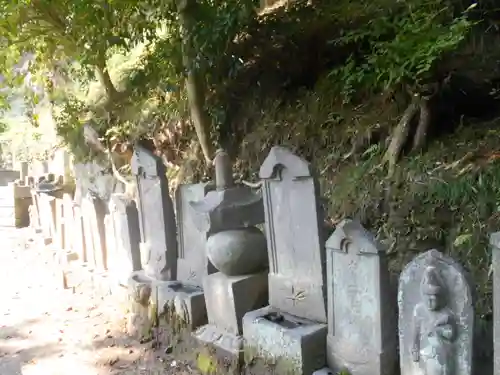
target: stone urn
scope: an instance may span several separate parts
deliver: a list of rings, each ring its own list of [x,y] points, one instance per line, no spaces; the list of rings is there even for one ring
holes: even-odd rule
[[[206,252],[207,250],[207,256],[213,265],[221,272],[229,276],[244,275],[260,271],[267,266],[268,257],[266,239],[264,235],[258,228],[252,227],[248,227],[218,232],[208,238]]]
[[[262,223],[264,219],[264,211],[261,192],[255,192],[247,186],[237,186],[232,179],[231,164],[226,152],[219,150],[216,155],[214,163],[216,171],[216,190],[208,193],[202,201],[196,202],[191,202],[191,207],[196,213],[196,224],[200,229],[208,231],[210,235],[207,241],[206,250],[207,257],[216,269],[228,276],[246,275],[262,271],[268,266],[267,244],[265,236],[255,225]]]

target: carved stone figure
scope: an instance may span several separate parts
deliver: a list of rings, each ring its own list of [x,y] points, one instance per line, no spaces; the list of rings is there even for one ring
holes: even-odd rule
[[[402,272],[400,278],[398,292],[400,355],[401,375],[471,375],[473,367],[472,355],[473,351],[473,331],[474,327],[473,294],[473,289],[466,273],[457,262],[436,250],[431,250],[418,256],[408,264]]]
[[[415,307],[413,315],[413,340],[412,355],[413,361],[419,364],[425,375],[452,375],[453,357],[453,349],[452,345],[456,333],[456,329],[453,312],[446,305],[446,291],[445,286],[436,267],[432,266],[428,266],[425,270],[421,285],[422,302],[418,303]]]

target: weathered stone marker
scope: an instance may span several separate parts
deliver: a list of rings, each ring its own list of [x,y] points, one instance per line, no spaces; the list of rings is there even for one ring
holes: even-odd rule
[[[474,327],[473,290],[466,274],[460,265],[450,258],[436,250],[431,250],[418,256],[406,266],[401,274],[398,293],[399,315],[399,331],[401,375],[471,375],[473,366],[473,331]]]
[[[17,180],[11,183],[9,183],[9,187],[12,189],[12,193],[14,198],[14,211],[15,225],[17,228],[28,227],[30,224],[30,207],[32,204],[31,190],[29,186],[25,184],[25,179]]]
[[[79,261],[86,264],[89,260],[87,249],[87,242],[91,241],[91,239],[85,239],[85,233],[83,216],[81,210],[81,206],[73,206],[74,220],[73,244],[73,250],[77,253]]]
[[[203,283],[208,319],[208,324],[201,327],[193,334],[202,347],[209,346],[215,353],[202,353],[215,363],[230,363],[229,373],[235,373],[241,364],[242,354],[242,318],[245,313],[265,305],[268,298],[267,275],[266,269],[267,263],[266,241],[262,232],[254,226],[264,221],[264,215],[261,196],[245,186],[236,186],[232,178],[232,166],[228,155],[220,149],[215,156],[216,182],[217,190],[209,192],[202,201],[192,203],[192,207],[198,212],[197,224],[200,230],[210,233],[206,247],[207,255],[210,261],[219,272],[204,277]]]
[[[57,198],[54,200],[55,214],[56,219],[55,222],[55,236],[54,240],[56,247],[57,245],[58,250],[62,250],[67,251],[67,243],[65,233],[65,227],[64,204],[62,198]]]
[[[157,319],[159,310],[163,310],[159,303],[158,289],[163,285],[168,285],[167,281],[174,281],[177,276],[177,243],[176,224],[173,203],[169,193],[168,181],[166,175],[166,168],[160,158],[139,145],[135,150],[131,165],[132,171],[136,178],[138,193],[138,208],[141,240],[140,245],[141,264],[144,270],[133,272],[128,281],[129,297],[131,310],[128,318],[128,330],[131,335],[142,337],[151,335],[152,322]]]
[[[492,250],[493,287],[493,335],[494,357],[494,369],[493,371],[494,375],[500,375],[500,232],[495,232],[490,237],[490,243]]]
[[[141,233],[141,254],[145,275],[157,280],[176,280],[177,247],[175,215],[172,200],[169,194],[168,181],[166,175],[166,169],[161,159],[142,147],[138,147],[135,152],[131,163],[133,172],[137,179],[139,220]]]
[[[385,252],[375,238],[356,221],[344,220],[338,226],[327,242],[328,315],[327,361],[329,367],[334,374],[345,370],[352,375],[392,375],[397,362],[396,300],[391,292],[390,276]]]
[[[139,246],[140,242],[139,215],[135,202],[123,194],[112,194],[109,204],[109,214],[106,221],[106,227],[108,246],[111,261],[109,265],[110,272],[119,284],[126,285],[131,273],[142,269]]]
[[[104,218],[106,214],[106,210],[104,202],[99,198],[89,193],[82,199],[81,212],[83,217],[85,238],[86,242],[87,260],[91,266],[95,267],[98,272],[102,272],[107,270],[107,253],[105,235]]]
[[[70,194],[64,194],[62,199],[63,203],[63,208],[62,206],[64,221],[64,228],[65,248],[69,251],[76,251],[74,246],[75,234],[75,222],[74,205],[73,200]]]
[[[178,258],[178,269],[177,273],[179,281],[199,286],[203,286],[203,279],[207,274],[215,272],[206,255],[206,246],[208,235],[207,230],[200,230],[195,224],[195,217],[196,213],[191,206],[191,202],[195,202],[203,200],[208,192],[213,188],[207,183],[200,183],[198,184],[182,184],[177,187],[175,201],[176,199],[176,207],[179,251]]]
[[[113,284],[120,284],[119,277],[120,272],[120,268],[118,268],[120,262],[116,244],[117,240],[115,232],[115,223],[111,214],[107,213],[104,217],[103,223],[104,225],[106,248],[107,252],[106,252],[108,268],[109,272],[110,280]],[[130,271],[127,275],[127,282],[130,275]]]
[[[205,250],[208,236],[206,228],[197,228],[193,219],[195,213],[190,203],[202,200],[211,188],[209,184],[201,183],[202,184],[179,185],[176,191],[176,207],[178,234],[179,257],[177,261],[177,280],[156,282],[153,286],[152,294],[153,302],[157,307],[158,321],[157,337],[163,343],[172,347],[175,353],[181,353],[187,349],[190,350],[191,332],[200,326],[207,323],[207,313],[202,284],[203,277],[214,271],[208,267],[207,255]]]
[[[323,237],[320,227],[322,223],[322,216],[317,199],[318,185],[309,163],[282,147],[273,147],[260,169],[260,177],[264,182],[263,190],[264,196],[265,222],[270,264],[269,281],[269,306],[246,314],[243,319],[243,331],[245,342],[245,359],[248,365],[258,362],[272,361],[277,374],[310,374],[326,365],[326,351],[327,321],[325,283],[325,252]]]

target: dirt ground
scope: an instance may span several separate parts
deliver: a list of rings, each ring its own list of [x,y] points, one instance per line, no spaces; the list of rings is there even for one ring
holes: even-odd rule
[[[169,357],[162,348],[152,349],[152,343],[140,343],[125,335],[125,317],[119,299],[124,296],[106,294],[93,288],[90,281],[86,281],[73,290],[63,290],[61,278],[53,259],[53,252],[39,244],[31,230],[2,226],[12,211],[5,197],[5,188],[0,188],[0,240],[2,245],[0,249],[0,375],[66,375],[76,370],[79,375],[146,375],[173,374],[184,375],[196,373],[189,366]]]

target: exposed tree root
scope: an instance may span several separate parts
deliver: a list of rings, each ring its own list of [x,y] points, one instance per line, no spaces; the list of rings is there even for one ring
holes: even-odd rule
[[[383,164],[388,163],[388,171],[389,177],[393,175],[395,166],[398,160],[402,150],[408,138],[410,133],[411,121],[419,111],[420,107],[420,99],[418,96],[414,96],[410,104],[405,111],[400,121],[394,130],[392,135],[391,140],[383,159]]]
[[[413,144],[412,151],[418,151],[424,147],[431,118],[430,107],[428,98],[423,97],[420,101],[419,106],[420,111],[418,124],[413,140]]]

